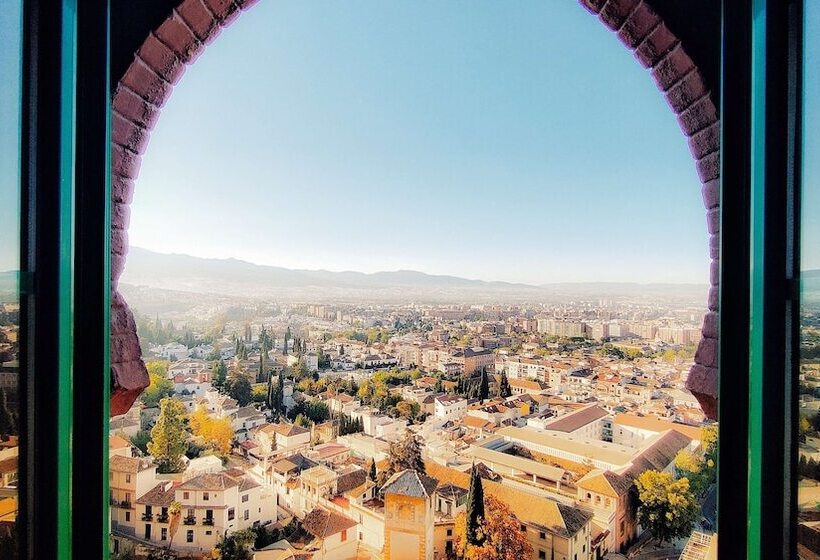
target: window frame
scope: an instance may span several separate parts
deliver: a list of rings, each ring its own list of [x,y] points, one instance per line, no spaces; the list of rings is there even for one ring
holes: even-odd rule
[[[88,557],[108,558],[108,476],[107,431],[110,385],[109,335],[110,323],[110,2],[59,1],[23,3],[23,37],[21,167],[21,431],[20,496],[21,558],[70,559],[72,548]],[[721,211],[719,357],[719,419],[722,432],[749,436],[720,439],[718,474],[719,555],[726,558],[762,558],[795,555],[796,377],[782,372],[795,373],[799,314],[799,245],[802,23],[802,0],[723,0],[721,106]],[[50,379],[39,379],[35,371],[56,372]]]

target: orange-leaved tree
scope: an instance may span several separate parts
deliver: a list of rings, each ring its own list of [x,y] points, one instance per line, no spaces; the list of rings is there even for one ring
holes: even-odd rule
[[[468,544],[467,539],[467,519],[465,513],[461,513],[456,519],[454,532],[456,537],[454,548],[456,557],[463,560],[520,560],[531,557],[532,549],[525,535],[520,529],[521,524],[508,506],[504,503],[491,495],[486,495],[484,501],[485,517],[481,518],[478,530],[481,536],[480,545]]]

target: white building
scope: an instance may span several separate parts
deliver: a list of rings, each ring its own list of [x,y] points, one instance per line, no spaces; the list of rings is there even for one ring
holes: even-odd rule
[[[447,421],[450,420],[458,420],[466,414],[467,408],[467,400],[456,395],[442,395],[435,398],[435,409],[434,416],[439,419]]]

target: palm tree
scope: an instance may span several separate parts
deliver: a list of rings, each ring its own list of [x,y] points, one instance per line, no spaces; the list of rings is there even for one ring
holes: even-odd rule
[[[169,519],[169,530],[170,536],[167,548],[170,549],[172,544],[173,539],[179,527],[182,510],[182,504],[174,500],[170,505],[168,509]]]

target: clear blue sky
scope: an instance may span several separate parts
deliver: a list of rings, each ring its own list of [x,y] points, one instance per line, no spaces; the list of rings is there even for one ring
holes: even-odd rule
[[[801,264],[804,269],[820,269],[820,263],[820,2],[806,2],[804,16],[805,33],[804,52],[804,135],[803,160],[802,223]]]
[[[0,272],[19,269],[19,219],[20,197],[19,156],[20,152],[19,135],[20,103],[20,1],[14,0],[3,4],[0,14],[0,80]]]
[[[673,114],[646,71],[603,25],[574,2],[305,2],[265,0],[243,15],[188,69],[164,109],[145,156],[132,208],[131,244],[159,251],[241,259],[286,267],[371,271],[405,268],[477,278],[532,282],[607,280],[708,282],[707,237],[699,183],[685,140]]]

